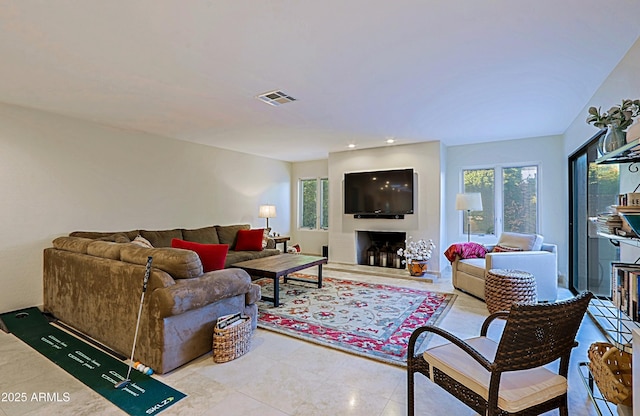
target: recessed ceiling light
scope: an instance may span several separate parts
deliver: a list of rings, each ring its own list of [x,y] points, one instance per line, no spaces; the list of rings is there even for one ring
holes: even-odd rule
[[[285,93],[279,90],[273,90],[275,91],[266,92],[255,96],[262,101],[273,106],[277,106],[291,102],[296,100],[296,99]]]
[[[347,147],[352,149],[356,147],[356,145],[354,144],[349,144]]]
[[[388,144],[392,144],[395,143],[396,140],[392,137],[388,137],[386,140],[387,145]]]

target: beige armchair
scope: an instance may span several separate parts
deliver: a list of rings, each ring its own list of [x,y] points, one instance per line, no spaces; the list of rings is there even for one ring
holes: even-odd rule
[[[455,288],[466,292],[483,300],[485,299],[485,276],[489,269],[509,269],[526,271],[532,274],[536,281],[538,301],[547,302],[556,301],[558,285],[557,262],[557,246],[553,244],[544,244],[542,236],[534,234],[505,233],[504,232],[495,246],[487,246],[488,252],[485,258],[463,259],[457,258],[452,263],[452,283]],[[504,250],[518,250],[516,251],[491,252],[497,245]]]

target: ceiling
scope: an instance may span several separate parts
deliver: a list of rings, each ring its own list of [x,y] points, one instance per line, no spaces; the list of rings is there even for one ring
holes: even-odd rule
[[[289,161],[321,159],[354,143],[359,148],[383,146],[390,136],[400,144],[439,140],[448,145],[562,134],[640,35],[640,0],[588,0],[412,0],[239,1],[235,0],[64,0],[48,1],[22,0],[0,4],[0,101],[124,128]],[[298,99],[291,103],[272,107],[258,100],[255,95],[278,89]]]

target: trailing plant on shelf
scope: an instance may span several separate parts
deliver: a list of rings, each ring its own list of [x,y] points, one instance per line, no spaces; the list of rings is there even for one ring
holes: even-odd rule
[[[409,241],[413,239],[409,236],[409,239],[405,241],[406,248],[402,248],[398,249],[397,254],[398,256],[403,257],[402,264],[409,263],[413,261],[427,261],[431,258],[433,250],[437,247],[431,239],[427,240],[421,239],[417,241]]]
[[[592,106],[588,110],[589,115],[586,120],[587,124],[592,124],[596,127],[603,128],[609,126],[625,131],[633,122],[635,117],[640,116],[640,100],[623,99],[621,105],[611,107],[608,111],[602,112],[600,107],[597,108]]]

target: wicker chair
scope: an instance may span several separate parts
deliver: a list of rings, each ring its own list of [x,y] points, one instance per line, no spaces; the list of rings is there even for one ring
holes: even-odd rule
[[[556,408],[560,409],[560,415],[568,416],[567,397],[567,378],[570,354],[577,344],[575,337],[592,296],[591,292],[584,292],[575,298],[557,303],[528,305],[517,303],[512,306],[510,312],[502,311],[490,315],[483,323],[479,337],[463,340],[439,328],[432,326],[421,327],[414,331],[409,341],[408,364],[408,415],[414,415],[414,373],[419,372],[424,374],[475,411],[483,415],[537,415]],[[451,342],[426,350],[422,356],[415,356],[415,348],[418,337],[425,332],[432,332]],[[491,322],[498,317],[507,318],[499,343],[486,337]],[[560,359],[559,369],[556,373],[542,366]]]

